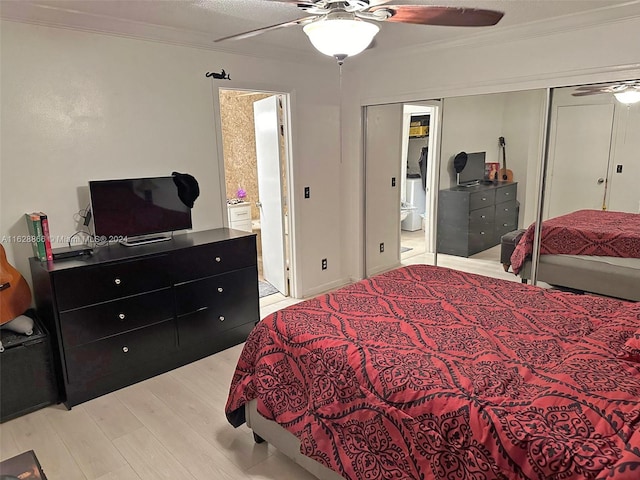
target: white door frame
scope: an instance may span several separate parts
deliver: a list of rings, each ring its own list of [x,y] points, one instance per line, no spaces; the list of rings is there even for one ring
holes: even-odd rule
[[[219,186],[223,223],[226,228],[230,225],[226,206],[227,196],[225,178],[223,142],[221,124],[220,97],[220,90],[233,90],[271,94],[281,96],[283,104],[282,108],[285,140],[284,145],[286,159],[285,164],[287,188],[288,194],[286,200],[288,208],[287,228],[289,236],[289,249],[288,253],[289,265],[289,295],[294,298],[298,298],[298,294],[301,290],[297,273],[297,230],[295,197],[290,193],[295,191],[295,183],[293,161],[292,127],[295,109],[295,90],[267,85],[238,82],[223,83],[225,80],[214,80],[212,84],[215,134],[218,165]]]

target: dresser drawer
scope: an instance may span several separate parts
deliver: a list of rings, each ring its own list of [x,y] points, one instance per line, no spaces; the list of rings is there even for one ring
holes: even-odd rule
[[[491,189],[481,191],[472,193],[471,193],[469,197],[469,209],[474,210],[494,205],[495,201],[495,190]]]
[[[514,218],[507,218],[503,219],[499,222],[496,222],[495,227],[496,242],[499,242],[501,237],[507,233],[513,231],[517,229],[517,220],[514,216]]]
[[[517,191],[517,183],[507,185],[503,186],[496,189],[495,198],[495,203],[498,204],[503,202],[512,201],[516,201]]]
[[[252,225],[251,220],[247,220],[245,221],[235,221],[229,224],[231,229],[239,230],[247,232],[252,232]]]
[[[229,222],[244,221],[248,220],[251,221],[251,205],[248,203],[244,204],[229,205],[228,210]]]
[[[85,267],[59,271],[54,275],[53,280],[58,309],[63,311],[163,288],[171,285],[168,254],[146,259],[140,259],[104,265]]]
[[[65,350],[66,354],[66,365],[69,384],[90,381],[128,369],[133,369],[156,358],[171,354],[176,350],[175,326],[173,320],[107,338],[102,340],[71,348]]]
[[[154,324],[173,318],[174,312],[172,293],[170,287],[151,293],[147,293],[69,311],[60,314],[60,324],[65,347],[72,347],[87,343],[145,326]]]
[[[215,308],[209,308],[178,317],[178,336],[180,348],[187,348],[191,345],[195,345],[204,342],[209,342],[211,338],[219,338],[224,332],[246,324],[255,324],[259,319],[259,307],[258,302],[253,303],[252,298],[246,297],[245,301],[239,302],[219,309]]]
[[[469,211],[469,219],[470,229],[480,229],[483,225],[494,222],[495,215],[495,211],[493,206],[488,206],[480,209]]]
[[[517,205],[516,201],[507,201],[496,205],[495,210],[495,217],[497,223],[507,220],[511,221],[515,218],[517,220],[516,216],[517,212]]]
[[[203,280],[183,284],[176,291],[176,298],[178,307],[178,334],[180,347],[205,341],[221,332],[249,323],[256,323],[259,319],[259,300],[257,294],[257,272],[255,268],[248,268],[230,274],[222,275]]]
[[[183,283],[177,286],[175,290],[177,316],[212,309],[221,315],[225,315],[225,309],[237,303],[245,301],[247,296],[256,296],[258,289],[257,269],[253,266],[229,273],[218,275],[195,281]]]
[[[172,258],[172,270],[176,283],[202,278],[250,266],[256,265],[256,245],[255,234],[230,241],[218,242],[214,244],[204,245],[173,253]]]

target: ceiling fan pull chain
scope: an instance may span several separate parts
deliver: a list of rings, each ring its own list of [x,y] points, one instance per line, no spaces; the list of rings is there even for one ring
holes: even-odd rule
[[[343,98],[342,77],[342,73],[343,63],[339,61],[338,63],[339,67],[339,145],[340,151],[339,155],[340,161],[341,166],[343,162],[343,152],[342,154],[343,146],[343,139],[342,116],[342,106]]]

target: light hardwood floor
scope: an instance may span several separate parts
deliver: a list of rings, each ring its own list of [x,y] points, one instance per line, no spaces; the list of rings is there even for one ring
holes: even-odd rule
[[[235,429],[225,420],[224,407],[232,374],[243,345],[239,345],[177,369],[74,407],[69,411],[62,405],[51,406],[0,425],[0,461],[29,450],[34,450],[49,480],[224,480],[239,479],[310,480],[315,478],[267,444],[255,444],[251,431],[245,426]],[[261,299],[261,317],[299,301],[276,294]]]
[[[228,424],[223,411],[232,374],[243,345],[240,345],[164,374],[79,405],[68,411],[61,405],[52,406],[10,421],[0,425],[0,459],[6,459],[28,450],[34,450],[49,480],[214,480],[239,479],[310,480],[314,477],[266,443],[255,444],[251,431],[245,426],[235,429]],[[439,264],[450,267],[518,281],[513,274],[504,272],[498,261],[500,251],[493,249],[468,259],[439,255]],[[402,264],[424,263],[424,245],[418,232],[403,236],[403,244],[414,249],[402,254]],[[299,301],[276,294],[261,299],[261,317]]]

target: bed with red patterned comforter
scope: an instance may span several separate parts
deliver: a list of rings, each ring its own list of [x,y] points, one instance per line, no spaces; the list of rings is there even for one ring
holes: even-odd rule
[[[640,258],[640,214],[597,210],[581,210],[547,220],[542,223],[541,236],[540,254],[555,254],[605,256],[628,258]],[[511,257],[511,265],[515,274],[518,274],[527,259],[531,257],[534,242],[535,224],[531,224],[516,247]]]
[[[640,304],[593,296],[551,291],[527,285],[427,265],[415,265],[395,270],[278,311],[259,322],[247,340],[233,378],[226,407],[227,417],[235,427],[244,422],[244,404],[256,398],[259,414],[278,423],[300,438],[301,452],[349,479],[610,479],[638,480],[640,471]]]

